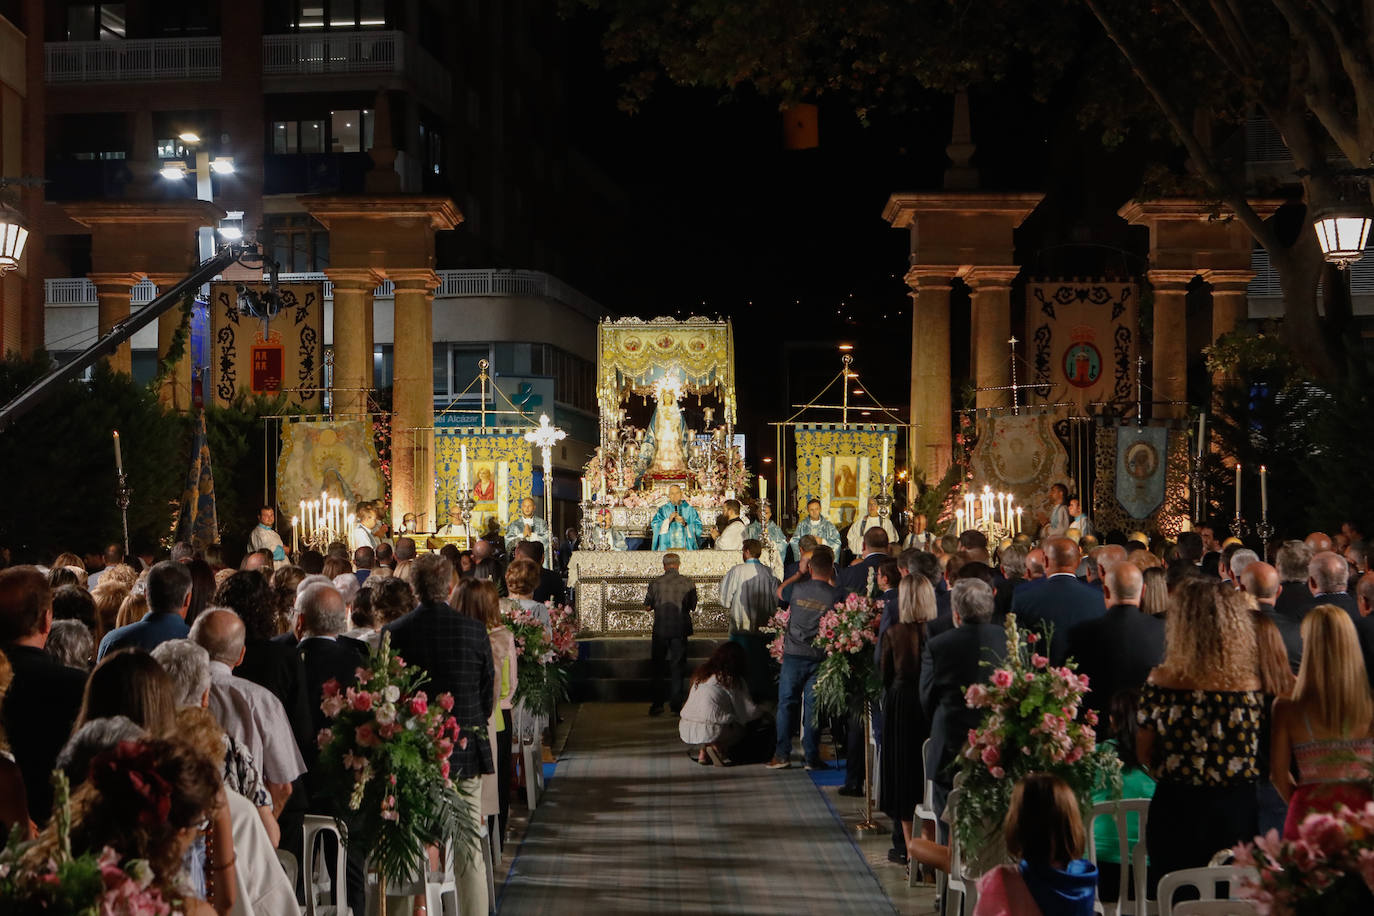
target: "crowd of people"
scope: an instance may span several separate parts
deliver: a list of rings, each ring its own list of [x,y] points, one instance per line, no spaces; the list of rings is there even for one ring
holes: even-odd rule
[[[780,583],[759,562],[760,542],[745,540],[739,565],[722,582],[721,599],[728,609],[732,640],[669,696],[685,697],[680,731],[699,763],[723,763],[776,697],[776,742],[769,768],[791,767],[799,706],[803,765],[824,768],[813,690],[822,653],[814,644],[821,616],[849,593],[861,592],[883,601],[876,657],[884,691],[872,711],[880,764],[880,806],[894,821],[890,861],[948,868],[948,827],[915,829],[913,812],[921,801],[943,816],[953,784],[955,759],[985,712],[965,703],[965,688],[985,680],[1006,651],[1005,617],[1047,637],[1050,665],[1072,661],[1091,684],[1083,714],[1095,716],[1099,741],[1113,744],[1122,763],[1125,797],[1151,799],[1146,832],[1151,886],[1166,872],[1207,864],[1216,853],[1273,829],[1292,838],[1306,814],[1369,802],[1374,748],[1374,575],[1369,568],[1369,547],[1354,524],[1345,523],[1340,533],[1272,543],[1273,565],[1232,537],[1221,543],[1209,526],[1179,534],[1175,541],[1114,533],[1099,543],[1077,502],[1062,489],[1037,543],[1026,536],[991,546],[980,530],[923,539],[930,549],[896,544],[883,526],[866,530],[849,566],[836,564],[835,535],[818,519],[804,519],[794,562]],[[831,721],[832,735],[848,732],[845,795],[863,795],[864,759],[861,723]],[[788,609],[776,694],[759,684],[768,662],[761,630],[780,608]],[[1050,827],[1054,787],[1026,785],[1016,792],[1039,799],[1033,821],[1059,838],[1081,835],[1083,825]],[[1081,836],[1050,851],[1060,882],[1082,886],[1086,869],[1069,865],[1084,853]],[[1090,881],[1114,900],[1120,863],[1113,829]],[[1023,864],[1016,887],[999,871],[992,901],[1037,891],[1049,872]],[[650,590],[658,640],[673,642],[672,620]],[[670,668],[659,673],[670,682],[686,674]],[[686,603],[669,590],[674,614]],[[1078,912],[1067,904],[1043,913]]]
[[[511,707],[518,680],[514,638],[501,619],[520,607],[547,618],[546,600],[566,601],[561,578],[542,567],[543,544],[519,541],[505,558],[503,542],[477,540],[470,551],[417,552],[413,539],[400,537],[392,544],[307,550],[288,563],[270,546],[250,550],[238,567],[225,566],[217,544],[203,550],[179,542],[166,559],[127,557],[117,544],[92,565],[67,552],[46,566],[18,565],[0,570],[0,828],[36,842],[25,861],[42,863],[58,841],[52,773],[59,769],[70,780],[70,841],[75,855],[110,848],[123,860],[145,859],[152,865],[156,889],[218,913],[296,914],[313,875],[291,882],[276,850],[301,858],[305,815],[338,812],[318,763],[317,736],[327,722],[320,703],[330,681],[347,688],[386,633],[396,654],[429,673],[428,692],[453,695],[452,715],[463,730],[483,736],[454,746],[448,770],[498,843],[505,837],[514,778]],[[458,869],[461,912],[487,911],[486,877],[473,848],[474,867]],[[364,912],[366,850],[347,848],[347,874],[337,877],[355,914]]]

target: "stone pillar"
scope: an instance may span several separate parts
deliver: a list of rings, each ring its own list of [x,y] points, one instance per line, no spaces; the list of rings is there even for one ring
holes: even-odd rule
[[[1212,288],[1212,342],[1214,343],[1223,336],[1235,332],[1248,316],[1248,286],[1254,275],[1251,270],[1205,270],[1201,276]],[[1214,389],[1225,383],[1226,379],[1219,373],[1213,376]]]
[[[433,294],[440,280],[431,268],[387,271],[395,286],[394,375],[392,430],[392,502],[393,524],[398,526],[406,513],[413,512],[420,516],[422,526],[435,525],[434,461],[433,354]]]
[[[904,278],[912,290],[913,314],[911,345],[912,359],[910,392],[913,453],[909,460],[914,469],[924,470],[927,484],[935,485],[944,474],[952,458],[953,439],[951,429],[952,413],[950,351],[950,296],[953,267],[912,267]]]
[[[190,410],[193,404],[192,387],[192,369],[190,331],[189,324],[181,356],[158,390],[159,402],[164,408],[181,411]],[[158,319],[158,345],[157,349],[159,364],[165,359],[182,321],[182,308],[180,302],[161,314]],[[147,279],[156,286],[159,294],[183,279],[182,275],[150,275]]]
[[[1010,284],[1020,272],[1016,266],[976,266],[962,278],[972,291],[971,320],[972,375],[977,389],[976,404],[977,408],[993,408],[1010,404],[1010,391],[990,391],[980,389],[1007,388],[1010,384],[1010,359],[1011,315]]]
[[[374,292],[380,278],[374,271],[360,269],[331,268],[325,271],[333,286],[332,344],[333,350],[332,402],[334,415],[342,417],[357,416],[367,412],[367,390],[372,386],[372,357],[371,350]]]
[[[131,290],[141,279],[136,273],[89,273],[88,277],[96,287],[98,314],[98,336],[103,337],[118,323],[128,318],[131,312]],[[127,374],[131,373],[131,344],[126,341],[106,360],[112,370]]]
[[[1153,415],[1157,418],[1185,418],[1187,414],[1187,322],[1186,301],[1187,289],[1196,272],[1187,270],[1150,270],[1146,273],[1153,289],[1153,329],[1152,373],[1153,401],[1158,402],[1179,402],[1174,404],[1156,404]]]

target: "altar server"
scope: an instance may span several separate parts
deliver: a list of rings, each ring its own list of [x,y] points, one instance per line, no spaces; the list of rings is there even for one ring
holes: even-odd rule
[[[890,520],[880,514],[878,500],[870,496],[868,503],[867,516],[862,519],[856,519],[847,532],[847,542],[850,552],[856,557],[864,556],[863,540],[866,533],[870,528],[879,527],[888,533],[889,543],[897,543],[899,539],[895,528]]]
[[[523,540],[541,542],[544,546],[546,558],[552,555],[550,530],[546,521],[535,515],[536,505],[534,499],[527,497],[520,502],[520,517],[511,520],[505,532],[506,546],[507,552],[513,552],[516,544]]]
[[[696,550],[702,533],[701,521],[697,511],[684,500],[681,486],[674,485],[669,488],[669,500],[656,511],[651,524],[653,535],[652,550]]]
[[[788,538],[780,527],[772,521],[771,506],[766,502],[760,502],[758,509],[761,519],[748,525],[745,532],[745,538],[759,540],[765,547],[762,558],[780,581],[783,577],[784,566],[788,551]]]
[[[715,550],[738,551],[742,548],[745,535],[745,524],[740,516],[741,505],[737,500],[729,499],[724,502],[723,516],[713,533]]]
[[[259,521],[250,534],[250,547],[251,551],[266,550],[271,551],[274,562],[283,562],[286,558],[286,553],[282,539],[275,529],[275,511],[273,507],[263,506],[259,512]]]
[[[831,548],[833,555],[838,555],[841,547],[841,539],[837,528],[830,520],[822,517],[820,500],[813,498],[807,504],[808,517],[800,521],[792,536],[791,545],[794,555],[800,558],[800,549],[798,543],[803,536],[812,535],[820,542]]]

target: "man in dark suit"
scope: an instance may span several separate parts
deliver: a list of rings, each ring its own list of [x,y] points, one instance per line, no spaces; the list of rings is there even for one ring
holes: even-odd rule
[[[889,559],[889,538],[884,528],[874,527],[865,532],[863,536],[863,556],[860,561],[840,571],[837,578],[837,586],[847,593],[870,594],[869,579],[871,574],[876,579],[877,567],[884,561]]]
[[[993,588],[978,578],[958,580],[950,591],[955,628],[927,642],[923,650],[919,689],[922,707],[931,724],[930,749],[925,764],[925,772],[935,785],[934,809],[942,814],[952,784],[953,774],[951,766],[970,729],[979,726],[983,710],[967,708],[963,692],[969,685],[985,681],[990,673],[982,661],[999,661],[1006,656],[1006,637],[1003,628],[991,623],[994,601]],[[940,834],[945,837],[947,829],[942,822]]]
[[[1276,599],[1281,593],[1279,574],[1275,567],[1262,561],[1256,561],[1245,567],[1238,580],[1240,589],[1255,598],[1258,612],[1272,620],[1278,629],[1284,644],[1292,670],[1295,674],[1300,666],[1303,648],[1300,623],[1286,615],[1276,612]]]
[[[1307,587],[1308,567],[1315,553],[1301,540],[1288,540],[1280,547],[1275,556],[1275,562],[1280,580],[1280,590],[1275,600],[1275,612],[1295,622],[1300,622],[1307,608],[1311,595]]]
[[[1354,622],[1358,622],[1361,617],[1355,597],[1348,593],[1349,569],[1346,559],[1331,551],[1324,551],[1314,555],[1309,564],[1307,585],[1309,596],[1299,618],[1315,607],[1326,604],[1334,605],[1346,611]]]
[[[327,725],[327,718],[320,707],[324,685],[331,680],[337,681],[340,691],[355,684],[357,668],[367,662],[367,656],[357,650],[358,640],[343,641],[340,636],[348,622],[346,607],[340,593],[330,585],[316,584],[307,588],[298,599],[297,631],[299,638],[297,651],[305,672],[305,688],[311,715],[312,730],[316,734]],[[318,747],[304,750],[308,765],[313,763]]]
[[[651,677],[652,699],[649,715],[662,714],[665,696],[674,716],[679,712],[687,697],[687,643],[693,632],[691,616],[697,605],[697,592],[692,580],[679,574],[681,559],[677,553],[666,553],[663,558],[664,573],[649,583],[646,596],[646,606],[654,614],[651,642]]]
[[[146,585],[146,594],[149,610],[142,619],[107,633],[100,643],[98,657],[102,659],[111,652],[124,648],[135,647],[150,651],[162,642],[172,639],[186,638],[190,630],[185,620],[191,597],[191,575],[188,567],[181,562],[162,561],[150,570]]]
[[[1050,637],[1047,655],[1057,666],[1068,656],[1067,634],[1075,625],[1104,615],[1105,607],[1102,593],[1078,580],[1075,575],[1081,557],[1078,545],[1068,538],[1052,538],[1045,547],[1047,578],[1041,583],[1028,584],[1014,593],[1011,609],[1022,627],[1039,630]]]
[[[533,593],[532,599],[541,603],[552,600],[557,607],[568,604],[567,591],[562,578],[552,570],[544,568],[545,549],[542,542],[535,540],[519,541],[513,550],[514,556],[524,557],[534,562],[539,568],[540,580]]]
[[[1141,611],[1140,603],[1144,588],[1142,571],[1132,563],[1118,563],[1111,567],[1102,581],[1106,611],[1100,616],[1079,623],[1066,632],[1067,655],[1077,660],[1079,673],[1089,676],[1090,691],[1085,698],[1085,705],[1096,712],[1104,723],[1112,697],[1120,690],[1142,687],[1151,669],[1162,661],[1164,653],[1164,621]]]
[[[419,607],[384,627],[383,634],[390,633],[391,649],[410,665],[419,665],[431,677],[425,689],[431,699],[448,692],[454,701],[450,713],[469,740],[456,742],[449,759],[452,777],[458,782],[470,808],[459,816],[480,818],[480,776],[495,773],[491,740],[476,740],[473,729],[485,729],[494,704],[494,665],[490,642],[484,625],[474,619],[457,614],[447,602],[454,573],[449,559],[437,554],[425,554],[414,559],[412,581]],[[486,882],[479,844],[469,844],[469,848],[457,855],[469,858],[465,865],[460,864],[459,895],[460,912],[478,912],[486,907]]]
[[[52,594],[45,576],[32,566],[18,566],[0,571],[0,645],[14,672],[3,706],[3,727],[24,781],[29,817],[41,826],[49,820],[52,804],[52,791],[49,778],[80,709],[86,676],[84,672],[62,665],[43,651],[52,622]]]

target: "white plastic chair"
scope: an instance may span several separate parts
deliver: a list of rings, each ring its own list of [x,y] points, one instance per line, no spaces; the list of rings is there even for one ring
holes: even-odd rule
[[[1121,869],[1117,903],[1104,905],[1100,900],[1095,905],[1096,911],[1114,916],[1152,916],[1158,908],[1154,903],[1145,899],[1147,886],[1145,838],[1150,799],[1122,799],[1097,803],[1093,807],[1087,847],[1090,861],[1096,864],[1096,838],[1094,833],[1099,816],[1112,818],[1116,831]],[[1131,847],[1128,836],[1129,820],[1131,815],[1137,816],[1137,843]],[[1145,901],[1142,908],[1137,901]]]
[[[425,899],[427,913],[433,916],[460,916],[459,911],[453,846],[449,842],[442,851],[438,868],[431,868],[427,860],[423,865],[423,879],[417,876],[408,881],[386,884],[386,894],[388,900],[400,897],[421,897]],[[375,916],[379,911],[379,895],[375,875],[369,874],[368,878],[366,907],[368,916]],[[393,911],[392,905],[388,903],[388,913]]]
[[[1173,907],[1172,916],[1259,916],[1259,911],[1257,907],[1252,901],[1244,900],[1215,900],[1211,901],[1191,901],[1181,902]]]
[[[974,912],[977,901],[977,877],[966,872],[963,859],[963,850],[955,829],[957,806],[963,789],[956,785],[951,791],[946,802],[945,813],[950,824],[949,838],[950,860],[950,870],[947,878],[944,899],[944,916],[963,916]],[[954,904],[957,893],[958,903]]]
[[[918,827],[928,821],[938,831],[939,820],[933,808],[934,783],[931,777],[932,768],[927,763],[931,741],[928,737],[923,743],[921,750],[921,758],[926,776],[922,801],[915,806],[914,814],[913,837],[918,833],[924,834]],[[936,879],[937,899],[945,892],[945,874],[937,870]],[[913,887],[917,884],[914,868],[909,875],[909,886]]]
[[[1241,901],[1231,901],[1218,895],[1218,884],[1228,883],[1232,893],[1241,878],[1246,875],[1255,876],[1255,870],[1233,866],[1217,866],[1213,867],[1182,869],[1164,875],[1159,882],[1157,896],[1160,916],[1173,916],[1177,909],[1171,905],[1175,894],[1181,887],[1192,887],[1198,891],[1200,901],[1206,902],[1222,900],[1228,903],[1241,903]]]
[[[304,822],[302,854],[300,858],[305,895],[305,916],[322,916],[326,913],[342,915],[348,913],[346,888],[346,852],[343,839],[333,818],[320,815],[304,815]],[[332,834],[337,842],[333,881],[329,879],[327,870],[323,868],[324,858],[316,856],[316,841],[322,834]],[[323,883],[315,881],[319,871],[324,879]]]
[[[295,854],[287,850],[277,849],[276,855],[290,886],[294,888],[299,872],[299,863]]]

